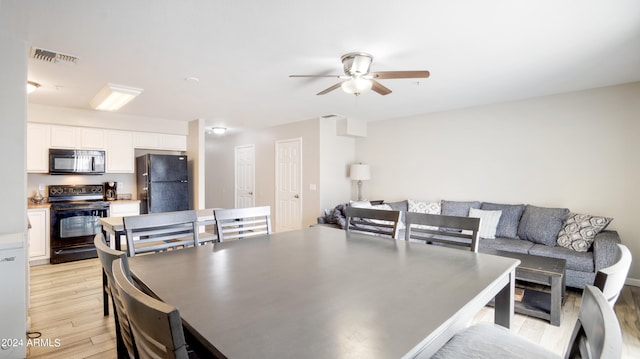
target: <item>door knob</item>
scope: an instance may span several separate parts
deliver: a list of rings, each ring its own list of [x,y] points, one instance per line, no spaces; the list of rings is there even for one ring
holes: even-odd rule
[[[293,196],[295,197],[294,198],[298,199],[299,197],[299,195],[297,194]]]
[[[248,192],[249,195],[253,195],[253,192]]]

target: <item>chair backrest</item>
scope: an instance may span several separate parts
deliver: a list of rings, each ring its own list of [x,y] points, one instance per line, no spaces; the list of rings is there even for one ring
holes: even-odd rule
[[[193,210],[186,211],[166,212],[124,217],[123,220],[127,241],[127,255],[134,256],[139,253],[154,252],[180,247],[195,246],[198,242],[197,213]]]
[[[346,232],[354,231],[368,233],[391,238],[398,239],[399,229],[398,224],[400,220],[400,211],[375,209],[369,208],[362,208],[349,206],[345,208],[346,226]]]
[[[125,308],[128,314],[131,327],[140,358],[188,358],[188,354],[180,314],[177,308],[155,299],[138,290],[127,277],[122,260],[118,259],[113,262],[113,273],[115,285],[123,300]]]
[[[600,289],[609,302],[611,306],[614,306],[625,283],[630,267],[632,259],[632,256],[629,250],[625,245],[617,244],[617,261],[611,266],[601,269],[597,272],[594,285]]]
[[[98,233],[94,238],[94,244],[104,272],[107,278],[109,288],[109,292],[111,296],[114,310],[117,339],[122,342],[127,351],[130,358],[137,358],[138,355],[128,317],[121,297],[115,285],[112,267],[114,261],[119,259],[121,260],[123,273],[127,278],[130,278],[127,256],[125,252],[115,250],[107,246],[104,240],[102,233]]]
[[[405,234],[405,240],[419,240],[428,243],[439,243],[451,246],[465,247],[474,252],[478,252],[478,242],[480,222],[480,218],[451,216],[411,212],[407,212],[405,218],[406,229]]]
[[[198,244],[205,244],[211,242],[213,243],[218,242],[218,239],[215,219],[213,209],[210,210],[210,216],[198,218],[198,226],[199,230],[198,237]]]
[[[218,239],[220,242],[232,239],[241,239],[247,237],[266,235],[272,232],[270,216],[270,206],[263,206],[259,207],[255,207],[228,209],[218,209],[214,210]]]
[[[581,358],[618,359],[621,357],[622,337],[620,326],[615,313],[613,309],[601,291],[595,286],[586,285],[583,292],[579,316],[566,352],[565,358]]]

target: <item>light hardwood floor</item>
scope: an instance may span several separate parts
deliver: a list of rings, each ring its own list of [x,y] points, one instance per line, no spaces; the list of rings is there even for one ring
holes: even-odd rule
[[[41,333],[41,338],[28,348],[28,358],[116,358],[114,322],[112,316],[104,317],[103,312],[101,285],[101,267],[97,258],[69,263],[31,267],[30,277],[31,301],[30,305],[31,331]],[[515,332],[562,355],[568,341],[579,309],[580,292],[570,290],[563,308],[562,323],[560,327],[551,326],[545,321],[517,314],[512,328]],[[640,358],[640,287],[625,286],[624,290],[615,307],[623,332],[623,358]],[[473,321],[493,322],[493,308],[485,307]]]

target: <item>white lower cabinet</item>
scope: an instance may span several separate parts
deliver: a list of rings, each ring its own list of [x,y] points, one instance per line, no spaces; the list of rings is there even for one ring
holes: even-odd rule
[[[136,215],[140,214],[140,201],[115,201],[110,202],[110,206],[109,217],[120,217]]]
[[[30,265],[45,264],[49,262],[50,254],[50,210],[47,208],[36,208],[28,210],[28,216],[31,227],[29,231],[29,247],[28,249]]]

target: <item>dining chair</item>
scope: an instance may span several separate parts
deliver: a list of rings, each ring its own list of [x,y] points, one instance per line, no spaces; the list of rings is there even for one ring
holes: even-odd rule
[[[596,274],[594,285],[602,291],[612,307],[614,306],[625,283],[630,267],[632,259],[632,256],[629,250],[625,245],[617,244],[616,249],[618,253],[616,256],[617,260],[613,265],[599,270]]]
[[[615,313],[604,295],[597,287],[588,285],[583,289],[582,302],[575,327],[563,358],[580,358],[619,359],[621,355],[622,339],[621,329]],[[476,324],[457,334],[442,347],[432,358],[436,359],[457,358],[561,358],[563,357],[498,325]]]
[[[121,297],[118,291],[115,287],[112,266],[113,262],[117,259],[121,259],[124,275],[130,279],[127,257],[126,253],[118,250],[112,249],[105,243],[103,233],[98,233],[94,238],[94,243],[103,271],[107,278],[107,288],[105,288],[111,298],[114,314],[116,335],[117,351],[118,358],[139,358],[138,353],[134,341],[127,314]]]
[[[193,210],[186,211],[166,212],[123,217],[124,228],[127,240],[127,254],[131,257],[141,253],[164,251],[180,247],[195,246],[198,242],[198,236],[197,213]]]
[[[215,219],[213,209],[210,210],[210,216],[202,217],[198,217],[198,244],[202,245],[208,243],[214,243],[218,242],[218,238]]]
[[[115,286],[122,297],[129,320],[135,342],[140,358],[189,358],[180,314],[177,308],[153,298],[142,292],[134,286],[127,274],[123,259],[113,260],[113,273]]]
[[[399,231],[400,211],[375,209],[369,208],[363,208],[348,206],[345,209],[346,224],[345,228],[347,232],[355,231],[394,239],[398,239]]]
[[[479,236],[480,218],[451,216],[411,212],[407,212],[405,218],[406,229],[405,234],[405,241],[418,240],[430,244],[435,243],[455,247],[464,247],[468,248],[473,252],[478,252]]]
[[[270,234],[272,231],[270,213],[270,206],[262,206],[260,207],[255,207],[228,209],[218,209],[214,210],[218,239],[221,242],[232,239],[239,239]]]

